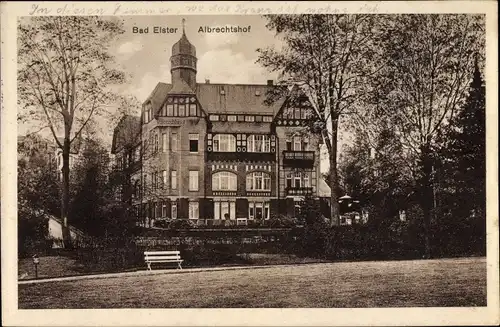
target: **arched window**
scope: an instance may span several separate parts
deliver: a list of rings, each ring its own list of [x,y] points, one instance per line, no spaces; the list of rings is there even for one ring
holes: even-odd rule
[[[270,174],[263,172],[255,172],[247,174],[247,180],[246,187],[247,191],[270,191],[271,189],[271,179]]]
[[[270,152],[270,137],[267,135],[252,135],[247,138],[247,151],[250,152]]]
[[[236,138],[234,135],[228,134],[219,134],[213,137],[213,151],[216,152],[235,152],[236,150]]]
[[[237,175],[234,173],[227,171],[220,171],[222,172],[214,173],[212,176],[212,190],[217,191],[236,191],[237,189]]]

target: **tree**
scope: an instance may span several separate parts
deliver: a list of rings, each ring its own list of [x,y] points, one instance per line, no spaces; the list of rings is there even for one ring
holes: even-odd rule
[[[108,181],[110,161],[107,149],[102,146],[98,140],[85,139],[81,155],[75,163],[73,170],[73,177],[71,183],[73,194],[72,198],[71,213],[73,224],[91,235],[98,235],[105,230],[103,229],[106,218],[105,208],[111,197],[108,189]]]
[[[398,216],[399,210],[405,210],[412,198],[412,186],[411,173],[408,165],[401,155],[401,145],[394,136],[394,131],[388,128],[383,130],[377,135],[371,134],[373,138],[370,142],[361,128],[356,132],[353,144],[347,146],[340,159],[339,165],[340,179],[344,189],[356,199],[360,201],[362,207],[370,213],[369,223],[379,226],[388,226],[394,218]]]
[[[70,16],[64,17],[32,17],[21,20],[18,30],[19,39],[18,48],[19,69],[18,74],[18,84],[20,100],[26,116],[49,127],[57,147],[62,149],[63,164],[62,171],[63,177],[61,203],[61,217],[66,228],[68,223],[69,203],[69,177],[70,173],[69,158],[71,145],[90,121],[107,113],[107,107],[115,97],[108,87],[124,81],[124,74],[113,67],[113,58],[108,52],[109,42],[124,31],[119,20],[106,20],[99,17]],[[63,129],[63,140],[59,139],[56,132]],[[65,239],[70,236],[65,227]]]
[[[472,58],[475,53],[481,53],[484,48],[484,17],[471,15],[400,15],[392,17],[384,25],[384,33],[387,37],[383,47],[385,62],[382,69],[372,80],[371,89],[373,93],[372,106],[367,106],[367,111],[372,111],[366,116],[375,121],[384,121],[392,126],[396,137],[404,147],[403,151],[410,162],[416,163],[414,170],[419,200],[423,215],[423,224],[425,240],[425,256],[430,258],[430,228],[433,205],[433,182],[438,144],[441,135],[445,135],[449,127],[449,122],[465,100],[472,70]],[[377,123],[369,123],[372,128]]]
[[[51,164],[50,150],[45,141],[36,135],[22,137],[18,143],[18,233],[19,255],[25,255],[31,245],[44,244],[48,234],[48,218],[52,215],[56,213],[59,208],[59,192],[54,171]]]
[[[447,189],[451,189],[455,201],[453,201],[456,213],[477,215],[485,218],[486,194],[486,150],[485,146],[486,136],[485,88],[476,56],[473,77],[469,87],[469,94],[465,103],[451,124],[451,129],[446,138],[447,142],[442,152],[444,170],[446,179],[444,182]]]
[[[376,56],[378,37],[376,19],[375,15],[267,15],[268,22],[267,27],[276,31],[277,35],[282,36],[284,43],[282,49],[258,49],[259,55],[258,62],[271,71],[280,73],[281,79],[278,84],[282,86],[298,85],[308,97],[314,109],[315,114],[311,126],[312,130],[319,131],[328,151],[330,168],[331,208],[331,224],[339,225],[337,154],[338,133],[341,116],[355,110],[358,92],[362,92],[363,79],[376,71],[370,60]],[[288,91],[288,87],[278,87],[269,97],[270,101],[283,96]]]

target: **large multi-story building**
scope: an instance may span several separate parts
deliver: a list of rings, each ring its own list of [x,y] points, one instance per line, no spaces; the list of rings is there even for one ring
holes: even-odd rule
[[[305,195],[318,197],[319,182],[323,182],[320,174],[319,153],[320,137],[307,132],[305,127],[313,113],[306,96],[292,102],[287,95],[270,104],[266,104],[267,92],[276,87],[270,79],[263,85],[196,83],[197,63],[196,50],[183,33],[179,41],[173,45],[170,59],[171,67],[171,84],[159,83],[143,104],[140,121],[132,135],[138,135],[138,139],[131,142],[136,148],[119,152],[126,147],[114,147],[114,153],[121,166],[136,167],[132,175],[133,200],[138,216],[144,221],[163,217],[198,220],[199,224],[225,219],[237,222],[260,219],[268,219],[273,215],[281,214],[294,215]],[[115,138],[125,133],[115,130]],[[289,92],[298,92],[297,88]]]

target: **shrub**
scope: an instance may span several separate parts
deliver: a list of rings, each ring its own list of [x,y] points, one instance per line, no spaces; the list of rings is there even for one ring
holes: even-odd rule
[[[170,224],[173,220],[168,218],[166,219],[158,219],[154,221],[154,227],[163,228],[168,228]]]
[[[298,220],[295,218],[290,217],[285,215],[279,215],[275,216],[272,216],[268,222],[266,222],[270,228],[288,228],[296,226],[298,224]]]
[[[177,220],[172,220],[168,225],[168,229],[172,230],[183,229],[188,229],[195,228],[197,227],[195,223],[190,220],[180,219],[175,219]]]

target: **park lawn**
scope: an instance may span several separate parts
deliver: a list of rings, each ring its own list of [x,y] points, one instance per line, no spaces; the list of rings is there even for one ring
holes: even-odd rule
[[[267,268],[135,276],[131,277],[66,281],[19,285],[19,309],[44,308],[282,308],[291,307],[316,308],[442,306],[486,306],[486,258],[460,258],[432,260],[352,262],[312,264],[289,266],[272,266]]]

